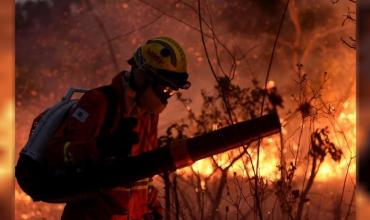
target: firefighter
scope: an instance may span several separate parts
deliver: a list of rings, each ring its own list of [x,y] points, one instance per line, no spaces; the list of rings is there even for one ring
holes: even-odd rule
[[[60,127],[47,144],[47,167],[40,167],[22,155],[17,165],[16,174],[19,183],[23,190],[32,196],[34,200],[45,200],[45,194],[50,195],[50,201],[56,198],[67,203],[62,216],[62,220],[77,219],[127,219],[134,220],[162,218],[162,208],[157,198],[158,191],[154,188],[150,175],[155,175],[160,170],[172,170],[176,168],[170,160],[171,154],[165,150],[151,151],[157,148],[157,134],[158,116],[165,108],[169,99],[177,90],[189,88],[186,59],[184,51],[176,41],[168,37],[160,37],[149,40],[136,50],[133,56],[128,62],[131,67],[131,71],[124,71],[115,76],[110,85],[90,90],[82,96],[75,107],[71,109]],[[21,179],[34,178],[32,184]],[[27,172],[31,168],[44,171]],[[187,160],[177,154],[178,160]],[[147,154],[141,154],[145,152],[154,152]],[[137,157],[140,160],[130,160]]]

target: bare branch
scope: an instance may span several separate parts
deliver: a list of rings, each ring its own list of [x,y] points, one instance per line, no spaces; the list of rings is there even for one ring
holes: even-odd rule
[[[127,32],[110,38],[109,41],[114,41],[119,39],[121,40],[136,32],[140,31],[146,28],[160,20],[161,17],[162,19],[163,14],[157,15],[154,19],[149,22],[142,25],[141,26]]]
[[[347,46],[352,49],[356,49],[357,47],[357,42],[354,38],[350,37],[349,36],[349,40],[347,40],[342,37],[341,39],[342,43],[346,45]]]
[[[108,32],[105,26],[103,21],[100,18],[95,12],[91,3],[90,0],[84,0],[84,2],[91,13],[98,26],[102,32],[105,40],[107,44],[109,53],[113,64],[113,66],[116,72],[119,72],[120,70],[120,69],[116,55],[113,44],[112,43],[110,40],[110,37]]]

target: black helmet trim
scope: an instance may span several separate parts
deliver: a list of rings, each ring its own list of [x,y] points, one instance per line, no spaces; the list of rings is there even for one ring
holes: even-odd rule
[[[171,87],[171,88],[175,90],[182,89],[187,89],[190,87],[191,83],[187,80],[188,78],[188,73],[184,72],[174,72],[161,69],[156,69],[158,70],[148,71],[153,77],[154,77],[157,82],[157,83],[167,85]]]
[[[173,89],[187,89],[190,87],[190,83],[188,80],[188,73],[184,72],[178,73],[180,72],[174,72],[163,70],[158,70],[158,75],[166,79],[171,82],[177,86],[178,87]]]

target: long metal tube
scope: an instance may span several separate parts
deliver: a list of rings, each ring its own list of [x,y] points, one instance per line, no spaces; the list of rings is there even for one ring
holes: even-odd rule
[[[278,115],[276,113],[272,113],[258,118],[238,123],[206,134],[191,138],[187,141],[189,153],[193,161],[208,157],[216,154],[221,153],[234,148],[271,135],[280,132],[281,127]]]

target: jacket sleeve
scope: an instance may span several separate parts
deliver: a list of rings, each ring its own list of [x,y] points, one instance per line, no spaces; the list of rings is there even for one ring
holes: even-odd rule
[[[105,118],[108,103],[104,95],[100,92],[96,90],[91,90],[83,95],[75,107],[70,110],[63,123],[49,142],[48,153],[50,166],[55,168],[72,167],[79,169],[84,167],[93,162],[98,160],[99,156],[96,144],[96,139],[99,133]]]

